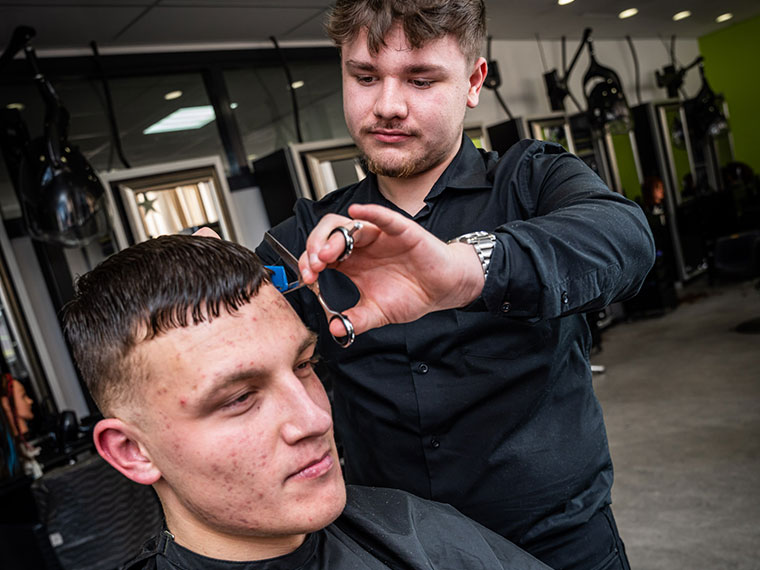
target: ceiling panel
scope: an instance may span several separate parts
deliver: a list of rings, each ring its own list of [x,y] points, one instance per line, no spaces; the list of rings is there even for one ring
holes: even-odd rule
[[[760,3],[756,0],[727,0],[719,2],[712,0],[577,0],[565,6],[558,6],[555,0],[533,0],[529,2],[501,1],[488,1],[489,32],[495,39],[533,39],[538,32],[542,38],[555,39],[563,35],[579,38],[586,27],[594,29],[594,37],[609,39],[630,35],[634,37],[652,37],[676,35],[680,37],[698,37],[740,21],[760,14]],[[617,18],[620,11],[634,6],[640,11],[636,16],[623,20]],[[722,24],[715,23],[715,18],[726,11],[734,14],[734,19]],[[687,9],[693,13],[691,17],[675,22],[671,19],[675,13]]]
[[[28,1],[10,0],[0,0],[0,6],[16,7],[21,8],[28,7],[41,8],[46,9],[50,7],[108,7],[131,6],[139,6],[146,7],[155,3],[155,0],[63,0],[32,0]]]
[[[289,31],[309,20],[321,18],[323,10],[313,8],[229,7],[167,7],[159,6],[146,13],[117,39],[120,44],[140,44],[232,42],[268,41],[269,37],[273,35],[279,39]],[[321,31],[311,37],[301,37],[298,39],[323,39]]]
[[[255,7],[307,9],[312,9],[316,8],[323,9],[328,7],[332,4],[332,0],[161,0],[159,6],[179,6],[177,7],[189,6],[222,7],[237,6]]]
[[[30,2],[0,0],[0,45],[5,44],[16,26],[22,24],[33,26],[38,31],[35,45],[38,49],[79,47],[84,51],[92,39],[105,46],[163,45],[197,43],[267,42],[270,35],[290,41],[325,41],[322,21],[332,0],[120,0],[34,0]],[[593,27],[595,38],[652,37],[676,35],[683,38],[698,37],[760,14],[760,2],[755,0],[577,0],[566,6],[558,6],[555,0],[486,0],[489,19],[489,32],[495,39],[533,39],[538,34],[547,40],[561,37],[580,38],[584,27]],[[633,6],[639,8],[639,14],[626,20],[616,18],[619,11]],[[672,14],[687,8],[694,14],[685,20],[673,23]],[[735,19],[718,25],[714,19],[720,12],[732,11]]]
[[[33,27],[37,33],[33,43],[36,48],[86,48],[93,39],[99,43],[108,43],[120,30],[144,11],[142,6],[113,6],[109,7],[95,6],[55,6],[43,7],[35,5],[26,5],[22,7],[0,5],[0,46],[4,46],[10,38],[13,31],[18,25],[27,25]]]

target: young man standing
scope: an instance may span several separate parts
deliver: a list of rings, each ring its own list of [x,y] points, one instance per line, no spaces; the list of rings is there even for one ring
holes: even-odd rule
[[[428,297],[424,284],[405,281],[357,250],[345,263],[333,265],[343,250],[343,236],[332,232],[338,226],[350,227],[350,219],[384,217],[413,234],[410,223],[441,241],[457,241],[458,260],[442,266],[434,246],[411,249],[408,253],[417,260],[411,278],[455,273],[462,303],[437,306],[467,308],[436,311],[407,324],[393,324],[364,333],[346,350],[332,342],[320,308],[308,291],[291,294],[291,302],[313,330],[320,332],[320,346],[334,387],[336,427],[344,449],[348,482],[403,488],[416,494],[452,504],[469,516],[519,544],[553,567],[567,569],[629,568],[610,510],[612,470],[601,409],[593,392],[588,356],[590,337],[584,313],[636,293],[653,260],[654,250],[646,221],[637,205],[610,191],[582,161],[553,144],[523,140],[502,157],[477,150],[463,134],[465,110],[476,105],[488,68],[479,51],[485,37],[485,12],[483,0],[337,0],[327,30],[340,50],[346,123],[372,173],[362,182],[333,192],[318,202],[298,201],[294,217],[273,229],[274,236],[301,256],[301,271],[307,280],[318,279],[330,306],[347,311],[359,331],[390,322],[402,322],[426,314],[423,300]],[[257,251],[266,262],[277,262],[274,252],[264,243]],[[384,212],[357,204],[385,206]]]
[[[496,534],[471,521],[448,506],[426,502],[399,491],[350,487],[347,495],[333,437],[331,413],[325,391],[314,371],[316,339],[269,281],[267,271],[253,253],[236,244],[206,237],[164,236],[117,253],[78,281],[76,298],[66,307],[65,329],[83,377],[105,417],[93,430],[98,453],[131,481],[153,486],[162,504],[166,527],[128,569],[186,570],[409,569],[495,568],[541,569],[545,566]]]

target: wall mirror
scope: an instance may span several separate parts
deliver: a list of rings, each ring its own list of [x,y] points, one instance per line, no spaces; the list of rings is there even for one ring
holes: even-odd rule
[[[130,244],[167,234],[190,234],[202,227],[210,227],[226,240],[237,241],[236,224],[231,210],[229,192],[220,157],[203,158],[118,171],[102,175],[114,201],[116,212],[121,221]]]

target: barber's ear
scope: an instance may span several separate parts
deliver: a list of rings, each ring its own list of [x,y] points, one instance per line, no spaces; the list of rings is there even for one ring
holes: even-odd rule
[[[485,58],[479,57],[472,69],[469,78],[469,88],[467,100],[467,106],[473,108],[477,106],[479,102],[479,94],[486,78],[487,74],[488,66]]]
[[[117,418],[107,418],[98,422],[95,427],[93,433],[94,440],[97,451],[108,463],[128,478],[140,484],[151,485],[161,478],[161,472],[153,463],[141,442],[138,431],[127,423]]]

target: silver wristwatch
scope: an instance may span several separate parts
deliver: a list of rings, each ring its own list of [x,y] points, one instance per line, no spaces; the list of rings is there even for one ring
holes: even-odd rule
[[[491,258],[496,241],[495,235],[484,231],[476,231],[459,236],[448,241],[448,244],[458,242],[469,244],[473,246],[480,260],[485,277],[487,277]]]

